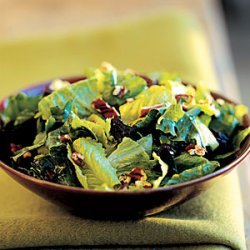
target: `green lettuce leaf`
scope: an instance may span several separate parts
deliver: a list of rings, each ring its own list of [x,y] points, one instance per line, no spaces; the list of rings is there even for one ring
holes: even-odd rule
[[[151,157],[152,151],[153,139],[152,134],[150,134],[138,140],[137,143],[142,147],[143,147],[146,152],[149,156],[150,157]]]
[[[174,158],[174,162],[176,167],[176,171],[179,173],[187,169],[199,166],[200,165],[210,162],[207,159],[201,156],[193,155],[191,155],[187,153],[182,153],[182,154]]]
[[[51,115],[45,123],[45,130],[47,133],[52,130],[53,130],[54,127],[59,124],[64,124],[62,123],[66,122],[72,111],[72,107],[71,102],[67,102],[64,108],[62,109],[56,106],[57,107],[53,107],[50,109]]]
[[[129,73],[129,74],[122,75],[118,78],[117,85],[112,85],[111,86],[110,81],[106,81],[104,85],[105,85],[103,93],[103,99],[109,103],[111,105],[120,105],[126,102],[126,99],[135,97],[139,94],[145,89],[147,85],[145,80],[138,76]],[[120,97],[113,95],[116,86],[121,86],[125,87],[126,91],[126,93],[121,97]]]
[[[166,107],[170,105],[171,103],[175,102],[175,100],[172,96],[171,92],[170,92],[163,86],[152,86],[144,91],[136,97],[134,101],[126,103],[119,108],[121,116],[121,119],[126,123],[130,123],[138,119],[142,108],[148,106],[152,106],[158,104],[165,104]]]
[[[38,107],[43,119],[46,120],[50,118],[51,112],[51,107],[58,107],[63,110],[65,106],[68,102],[71,102],[73,112],[82,117],[90,115],[91,113],[95,113],[95,109],[92,106],[92,102],[100,97],[100,93],[99,95],[97,85],[97,81],[94,77],[93,79],[89,79],[80,81],[71,85],[69,85],[53,92],[49,95],[45,97],[39,102]]]
[[[209,125],[212,119],[212,117],[206,114],[201,114],[200,116],[199,114],[199,119],[202,123],[208,127],[209,127]]]
[[[193,123],[198,133],[200,138],[201,144],[200,146],[205,147],[203,148],[209,147],[213,150],[215,150],[219,145],[219,144],[212,132],[211,132],[207,126],[200,121],[199,117],[196,117]]]
[[[156,123],[158,118],[159,118],[162,112],[164,112],[165,108],[163,109],[154,109],[150,110],[146,116],[138,119],[132,123],[139,129],[143,129],[151,126],[155,126]]]
[[[118,146],[116,150],[109,155],[108,159],[114,168],[117,169],[117,174],[119,175],[126,172],[130,172],[134,167],[140,167],[144,169],[145,171],[149,169],[150,165],[150,159],[148,154],[150,146],[149,145],[151,140],[150,137],[147,137],[148,142],[146,143],[142,141],[137,142],[132,140],[132,139],[125,137],[124,137],[122,141]],[[146,144],[147,152],[144,148]]]
[[[174,136],[176,136],[176,130],[175,132],[176,123],[182,116],[183,118],[184,113],[180,104],[174,104],[167,108],[167,109],[163,114],[158,120],[156,125],[156,129],[160,130],[165,133],[169,133]]]
[[[91,139],[87,138],[79,138],[73,142],[73,147],[75,151],[81,154],[84,158],[85,165],[82,169],[83,175],[85,175],[87,178],[88,187],[92,189],[97,189],[101,187],[106,187],[110,189],[113,189],[115,185],[120,183],[117,177],[115,168],[113,168],[109,160],[106,158],[104,149],[101,144]]]
[[[210,161],[212,162],[205,163],[201,165],[185,170],[179,174],[174,174],[169,181],[168,181],[166,186],[171,185],[177,184],[189,181],[195,179],[196,179],[209,174],[215,171],[216,168],[219,167],[219,163],[215,161]]]
[[[39,96],[29,96],[24,93],[20,93],[14,96],[10,96],[7,100],[7,104],[6,107],[4,111],[1,115],[1,117],[5,125],[11,121],[15,121],[13,125],[19,125],[28,120],[34,117],[34,116],[37,111],[38,107],[38,103],[41,99],[43,97]]]
[[[102,95],[103,99],[111,105],[120,105],[126,102],[126,98],[133,98],[143,91],[146,88],[147,84],[145,80],[139,76],[135,75],[134,73],[128,72],[122,72],[118,71],[115,67],[108,63],[104,62],[99,69],[89,69],[84,73],[88,77],[95,77],[98,82],[98,89]],[[125,87],[126,91],[123,96],[117,96],[113,94],[115,88],[121,86]]]
[[[160,165],[161,169],[161,174],[158,178],[153,181],[153,188],[158,188],[160,185],[162,181],[166,176],[168,172],[169,167],[168,166],[154,151],[152,157],[153,155],[154,160],[157,160]]]
[[[100,142],[106,147],[108,146],[108,141],[107,137],[105,133],[105,128],[103,128],[102,124],[100,124],[86,120],[82,119],[75,115],[73,115],[71,122],[71,126],[73,130],[76,130],[81,128],[85,128],[91,132],[95,137],[96,140]]]
[[[217,117],[213,118],[209,126],[209,128],[214,130],[218,132],[221,132],[229,136],[230,137],[234,131],[237,126],[239,125],[239,121],[238,120],[235,116],[235,110],[233,105],[228,103],[223,104],[225,105],[218,105],[217,103],[215,107],[219,110],[220,110],[220,115]]]
[[[250,127],[248,127],[243,130],[239,131],[233,138],[232,143],[234,149],[233,150],[233,151],[223,154],[215,156],[214,159],[223,159],[232,155],[238,151],[240,150],[241,143],[249,136],[250,132]]]
[[[190,129],[195,126],[194,125],[193,122],[195,118],[199,115],[200,111],[200,109],[198,108],[194,108],[185,113],[184,114],[182,118],[178,120],[177,125],[176,123],[177,137],[175,140],[180,141],[186,141],[189,136],[190,138]]]
[[[219,144],[213,134],[206,125],[201,122],[198,116],[200,112],[200,108],[194,108],[185,113],[183,117],[178,121],[176,126],[177,130],[177,134],[178,136],[176,140],[183,141],[188,141],[195,140],[197,145],[198,145],[204,148],[209,147],[213,150],[215,150],[219,145]]]

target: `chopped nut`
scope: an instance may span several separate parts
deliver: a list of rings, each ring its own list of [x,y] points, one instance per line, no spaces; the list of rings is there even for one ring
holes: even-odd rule
[[[199,99],[199,104],[211,104],[212,100],[208,99],[201,99],[200,101]]]
[[[114,88],[113,94],[114,96],[118,96],[120,98],[125,95],[128,91],[125,87],[121,85],[119,85],[115,86],[115,90]]]
[[[189,149],[187,152],[191,155],[195,155],[196,154],[195,149]]]
[[[111,64],[107,62],[103,62],[101,65],[101,69],[103,70],[107,70],[110,71],[114,70],[114,68]]]
[[[73,152],[71,156],[71,158],[77,165],[82,166],[84,165],[84,159],[83,155],[79,154],[81,153]]]
[[[57,79],[53,81],[52,82],[49,87],[49,90],[54,91],[62,88],[70,84],[69,82],[60,80],[61,79]]]
[[[120,182],[124,183],[128,183],[128,185],[131,181],[131,177],[130,176],[126,174],[122,174],[119,178]]]
[[[146,188],[152,188],[152,184],[146,181],[143,182],[143,187]]]
[[[70,142],[71,141],[71,137],[67,134],[60,136],[59,137],[62,142]]]
[[[135,101],[134,100],[134,98],[127,98],[126,101],[128,103]]]
[[[221,105],[221,106],[225,104],[225,101],[223,99],[219,98],[215,100],[217,101],[216,102],[220,105]]]
[[[185,151],[189,153],[191,155],[195,155],[204,156],[206,152],[206,149],[197,145],[192,144],[188,145],[185,149]]]
[[[32,156],[31,152],[25,152],[23,155],[23,157],[24,159],[32,157]]]
[[[206,152],[206,149],[203,148],[197,145],[195,145],[195,154],[200,156],[204,156]]]
[[[152,184],[146,181],[142,180],[138,180],[136,181],[135,182],[135,186],[141,188],[139,187],[144,188],[151,188],[152,186]]]

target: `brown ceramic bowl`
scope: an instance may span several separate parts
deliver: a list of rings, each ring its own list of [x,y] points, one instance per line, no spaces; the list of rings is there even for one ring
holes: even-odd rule
[[[247,155],[249,151],[250,138],[248,137],[244,142],[239,152],[236,153],[233,160],[224,163],[222,168],[210,174],[194,180],[179,184],[156,189],[132,191],[103,191],[87,190],[77,187],[70,187],[36,179],[15,170],[0,160],[0,166],[5,172],[19,183],[30,190],[42,197],[46,200],[52,202],[86,217],[99,218],[121,218],[125,219],[138,218],[160,212],[184,201],[188,200],[206,190],[214,183],[221,180],[219,179],[227,174],[237,166]],[[42,84],[25,89],[24,92],[30,95],[40,95],[51,81],[49,81]],[[232,101],[216,93],[212,93],[215,98],[222,98],[228,102],[233,103]],[[84,77],[73,77],[64,79],[73,82],[82,79]],[[247,115],[244,120],[244,127],[250,126],[250,121]]]

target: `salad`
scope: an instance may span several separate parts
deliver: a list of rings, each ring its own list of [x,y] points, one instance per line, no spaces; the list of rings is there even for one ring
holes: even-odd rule
[[[1,160],[9,164],[15,169],[36,178],[64,185],[80,187],[84,189],[113,190],[132,190],[158,188],[189,181],[209,174],[222,167],[224,163],[231,159],[240,148],[241,143],[250,134],[250,129],[242,126],[244,116],[247,112],[247,107],[243,105],[235,105],[228,103],[222,99],[214,99],[208,90],[201,84],[196,86],[184,84],[178,75],[165,72],[160,73],[156,72],[147,75],[142,75],[132,70],[119,71],[109,63],[103,63],[100,68],[89,68],[84,73],[85,79],[72,83],[61,80],[55,80],[45,89],[43,94],[38,96],[28,95],[22,92],[5,100],[1,108],[0,118]]]

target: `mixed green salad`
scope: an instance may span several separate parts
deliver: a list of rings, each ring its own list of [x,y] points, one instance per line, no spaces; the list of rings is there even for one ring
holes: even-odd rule
[[[89,68],[84,73],[85,79],[72,83],[60,80],[54,80],[51,84],[44,87],[44,92],[40,95],[22,92],[5,100],[1,108],[0,119],[1,159],[19,171],[39,179],[70,186],[75,186],[87,189],[110,190],[133,190],[163,187],[184,182],[204,176],[213,172],[234,156],[243,141],[250,134],[250,128],[243,128],[243,117],[247,112],[247,107],[228,103],[222,99],[214,99],[206,88],[200,84],[195,87],[183,83],[179,76],[165,72],[142,75],[132,70],[119,71],[108,63],[103,63],[100,68]]]

